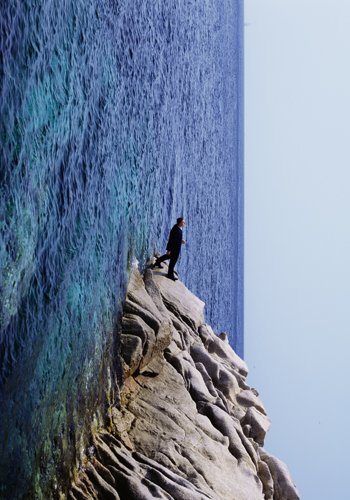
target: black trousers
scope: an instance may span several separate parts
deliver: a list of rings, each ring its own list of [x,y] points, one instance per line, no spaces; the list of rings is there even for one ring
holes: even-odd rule
[[[180,252],[174,252],[172,251],[170,255],[166,254],[165,254],[157,259],[156,264],[159,264],[164,261],[170,259],[168,270],[168,276],[172,278],[174,278],[174,268],[178,259]]]

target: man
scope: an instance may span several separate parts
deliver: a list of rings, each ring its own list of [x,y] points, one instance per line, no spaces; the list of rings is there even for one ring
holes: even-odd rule
[[[170,232],[169,238],[166,249],[168,251],[164,255],[156,259],[156,261],[153,267],[158,267],[162,268],[161,263],[166,260],[170,259],[167,277],[175,282],[177,279],[174,275],[174,268],[180,254],[181,249],[181,245],[186,243],[186,241],[182,239],[182,229],[186,223],[184,218],[181,217],[177,219],[177,223],[173,227]]]

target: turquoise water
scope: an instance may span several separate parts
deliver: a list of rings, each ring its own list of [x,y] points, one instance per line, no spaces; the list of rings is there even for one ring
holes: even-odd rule
[[[242,47],[243,1],[98,1],[23,0],[1,3],[1,81],[0,256],[1,275],[0,300],[1,419],[5,446],[0,458],[2,494],[20,498],[24,494],[44,497],[65,481],[67,467],[78,453],[88,423],[118,397],[111,389],[118,380],[118,321],[128,277],[128,264],[135,256],[143,267],[152,251],[164,251],[169,229],[180,215],[187,219],[186,244],[177,268],[182,280],[206,302],[207,320],[219,331],[228,331],[232,345],[243,355],[243,240]]]

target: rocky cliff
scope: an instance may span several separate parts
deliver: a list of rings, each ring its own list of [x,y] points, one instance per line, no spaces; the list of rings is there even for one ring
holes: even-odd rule
[[[119,407],[110,407],[107,427],[95,432],[93,440],[75,476],[70,493],[71,500],[100,499],[172,499],[195,500],[205,499],[226,500],[297,500],[299,497],[285,464],[262,449],[270,422],[256,390],[246,385],[247,366],[230,347],[225,334],[216,336],[204,318],[204,303],[195,296],[179,281],[166,280],[164,270],[146,270],[143,278],[135,267],[129,284],[122,323],[121,348],[124,376]]]

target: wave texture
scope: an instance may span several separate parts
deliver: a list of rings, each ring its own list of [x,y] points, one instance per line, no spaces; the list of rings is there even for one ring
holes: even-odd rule
[[[6,445],[0,463],[6,477],[2,490],[19,497],[25,492],[38,498],[62,483],[67,466],[79,452],[83,430],[102,406],[118,398],[115,394],[102,392],[106,381],[118,380],[118,320],[128,280],[128,263],[133,255],[143,263],[154,250],[163,251],[169,229],[180,214],[188,218],[187,244],[178,267],[183,280],[207,302],[207,318],[217,329],[226,329],[239,353],[242,345],[242,187],[240,125],[240,50],[241,2],[138,0],[64,0],[15,0],[1,3],[1,62],[1,147],[0,194],[1,220],[0,349],[2,417]]]

